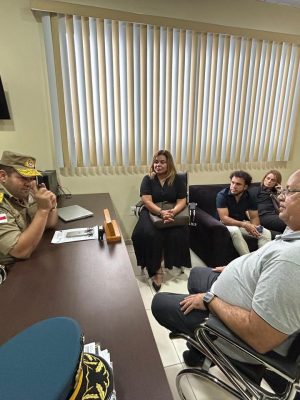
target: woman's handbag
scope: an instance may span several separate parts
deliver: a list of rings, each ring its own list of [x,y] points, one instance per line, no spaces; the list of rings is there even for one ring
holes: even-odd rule
[[[187,205],[184,209],[174,216],[174,221],[166,223],[164,223],[163,219],[160,217],[149,212],[149,215],[151,220],[156,228],[161,229],[177,226],[185,226],[189,224],[190,217],[189,214],[189,209]],[[160,202],[158,203],[154,203],[163,210],[169,210],[174,208],[176,204],[177,203]]]

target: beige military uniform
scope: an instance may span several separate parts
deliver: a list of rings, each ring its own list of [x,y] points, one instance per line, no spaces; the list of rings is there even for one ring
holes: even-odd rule
[[[28,203],[22,203],[14,197],[0,184],[0,264],[6,265],[14,262],[16,259],[8,254],[16,244],[21,234],[28,226],[31,222],[37,210],[37,204],[30,198]]]

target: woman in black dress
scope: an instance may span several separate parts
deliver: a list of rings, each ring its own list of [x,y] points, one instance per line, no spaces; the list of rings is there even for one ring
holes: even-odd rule
[[[153,224],[150,218],[149,213],[155,214],[161,217],[166,224],[173,220],[174,216],[186,207],[186,199],[187,189],[182,181],[177,175],[172,156],[170,152],[166,150],[160,150],[154,155],[149,174],[143,178],[140,189],[140,195],[144,205],[132,235],[133,244],[138,265],[147,269],[149,276],[152,280],[152,284],[155,290],[159,292],[163,280],[161,266],[161,262],[163,257],[165,267],[171,270],[174,266],[180,268],[183,266],[187,267],[191,267],[188,236],[188,226],[182,226],[172,227],[165,229],[157,229]],[[162,210],[156,203],[164,201],[175,203],[173,210]]]
[[[281,233],[285,230],[286,226],[284,222],[278,217],[279,211],[278,203],[276,193],[276,186],[281,185],[282,178],[280,172],[276,170],[271,170],[266,173],[261,182],[261,186],[257,190],[256,198],[258,206],[258,211],[261,225],[270,230],[276,231]]]

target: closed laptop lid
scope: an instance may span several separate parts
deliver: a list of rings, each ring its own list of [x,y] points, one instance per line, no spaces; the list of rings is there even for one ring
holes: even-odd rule
[[[71,205],[73,206],[70,206],[58,208],[58,215],[63,221],[67,222],[85,218],[92,216],[93,216],[93,212],[90,211],[80,206],[76,205]]]

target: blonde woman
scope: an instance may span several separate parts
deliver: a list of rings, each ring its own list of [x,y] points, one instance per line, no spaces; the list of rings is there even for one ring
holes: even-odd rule
[[[186,205],[186,195],[187,189],[177,174],[172,156],[170,152],[166,150],[159,150],[154,156],[150,167],[149,174],[143,178],[140,189],[140,195],[145,207],[142,210],[138,221],[133,232],[132,237],[137,263],[142,269],[146,268],[151,279],[153,288],[157,291],[160,290],[163,279],[161,267],[161,262],[163,258],[165,267],[171,270],[174,266],[180,268],[183,266],[187,267],[191,267],[188,236],[188,226],[169,227],[168,229],[157,229],[153,224],[149,216],[149,212],[156,215],[160,216],[166,225],[173,220],[174,216],[180,212]],[[171,202],[175,204],[173,210],[162,210],[156,203],[163,201]]]
[[[279,215],[277,196],[276,186],[281,185],[282,178],[280,172],[276,170],[271,170],[266,173],[262,179],[260,187],[257,189],[256,196],[260,221],[263,226],[268,229],[282,233],[286,228],[286,224],[279,218],[278,213]]]

